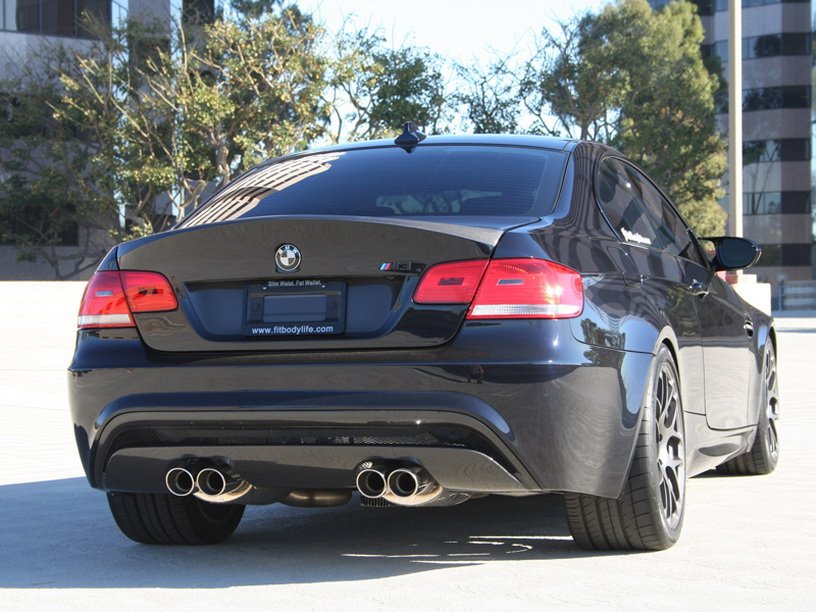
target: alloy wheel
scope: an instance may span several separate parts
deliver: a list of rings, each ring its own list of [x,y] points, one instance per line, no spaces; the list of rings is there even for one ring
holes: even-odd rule
[[[670,366],[664,363],[660,370],[655,392],[655,400],[656,437],[658,446],[657,463],[659,475],[659,493],[663,520],[670,529],[675,529],[681,521],[685,492],[685,460],[683,418],[676,378]]]
[[[764,375],[764,380],[766,392],[765,411],[765,416],[768,421],[768,425],[766,433],[768,450],[774,460],[777,459],[779,452],[779,443],[776,422],[779,416],[779,405],[777,372],[775,355],[771,349],[765,352]]]

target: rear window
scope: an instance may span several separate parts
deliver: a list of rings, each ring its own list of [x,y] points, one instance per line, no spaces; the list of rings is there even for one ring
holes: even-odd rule
[[[239,177],[178,225],[183,227],[241,218],[278,215],[342,215],[383,217],[404,216],[502,216],[523,215],[540,216],[551,211],[558,193],[566,157],[561,151],[490,146],[426,146],[417,147],[411,154],[398,147],[366,149],[313,154],[260,166]]]

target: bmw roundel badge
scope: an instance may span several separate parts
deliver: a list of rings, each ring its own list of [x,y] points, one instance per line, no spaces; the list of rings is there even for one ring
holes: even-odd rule
[[[300,250],[295,246],[291,244],[284,244],[277,248],[275,255],[275,260],[278,271],[281,272],[287,273],[296,271],[300,266],[302,258]]]

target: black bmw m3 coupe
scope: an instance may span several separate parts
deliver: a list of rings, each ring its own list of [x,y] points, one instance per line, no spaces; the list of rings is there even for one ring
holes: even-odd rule
[[[748,267],[759,258],[759,247],[746,239],[723,237],[696,238],[670,201],[646,175],[615,151],[599,144],[528,136],[428,137],[409,126],[399,138],[311,151],[266,162],[234,180],[171,230],[116,246],[88,283],[80,308],[76,349],[69,373],[70,402],[79,454],[91,485],[105,491],[117,526],[134,541],[158,544],[201,544],[222,541],[236,529],[246,504],[340,505],[354,497],[369,507],[454,505],[483,495],[563,494],[570,531],[579,546],[600,549],[665,549],[677,541],[683,524],[686,478],[715,467],[724,473],[761,474],[772,471],[778,461],[776,339],[772,318],[743,301],[717,272]]]

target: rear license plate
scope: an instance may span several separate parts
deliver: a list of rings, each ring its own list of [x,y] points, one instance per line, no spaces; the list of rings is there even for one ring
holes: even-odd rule
[[[248,336],[258,337],[281,336],[315,336],[341,334],[345,328],[346,283],[342,281],[296,280],[286,281],[270,281],[264,284],[255,284],[247,286],[247,294],[244,333]]]

